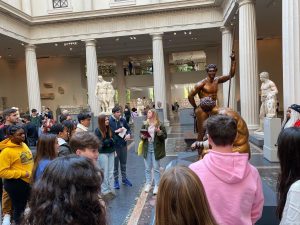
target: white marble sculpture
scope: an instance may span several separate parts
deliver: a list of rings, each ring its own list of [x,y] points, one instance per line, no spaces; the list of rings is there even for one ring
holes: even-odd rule
[[[144,110],[143,100],[140,98],[137,99],[137,104],[136,104],[137,106],[137,110],[138,116],[142,116],[142,114]]]
[[[276,110],[277,104],[277,98],[278,90],[274,82],[269,79],[269,73],[267,72],[263,72],[259,74],[260,78],[261,82],[262,80],[261,91],[261,101],[262,103],[260,109],[260,116],[259,114],[260,120],[260,126],[258,130],[255,131],[257,132],[262,132],[263,134],[263,125],[264,117],[273,118],[277,116]]]
[[[99,75],[98,78],[98,80],[96,88],[96,95],[99,102],[100,112],[105,113],[111,113],[112,108],[115,106],[114,101],[115,90],[114,89],[112,84],[113,80],[113,79],[109,82],[105,81],[101,75]]]

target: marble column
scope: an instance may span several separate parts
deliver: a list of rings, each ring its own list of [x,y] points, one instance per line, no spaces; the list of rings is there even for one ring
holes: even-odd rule
[[[122,59],[116,59],[116,63],[117,81],[118,99],[119,104],[124,108],[124,107],[126,103],[126,82],[124,74],[123,61]]]
[[[153,54],[153,67],[154,89],[154,93],[155,105],[157,109],[158,102],[161,102],[163,111],[165,125],[169,125],[169,122],[167,118],[166,96],[166,92],[165,87],[166,84],[165,79],[165,72],[164,59],[162,33],[153,33],[155,34],[151,34],[152,38]]]
[[[96,94],[96,89],[98,77],[97,57],[96,50],[96,41],[93,39],[88,39],[90,40],[85,40],[86,48],[86,63],[87,77],[88,97],[88,103],[92,112],[93,112],[95,116],[98,116],[99,112],[100,112],[99,105]]]
[[[240,92],[241,110],[241,115],[246,122],[249,129],[257,129],[259,122],[259,104],[258,81],[259,83],[257,64],[257,42],[256,23],[255,8],[253,0],[237,0],[239,7],[239,47],[240,80],[241,94]]]
[[[21,0],[22,11],[31,16],[32,12],[31,7],[31,0]]]
[[[292,104],[300,104],[300,90],[299,86],[300,82],[300,64],[299,66],[300,58],[300,5],[299,0],[282,0],[282,41],[283,63],[283,80],[284,112]]]
[[[229,74],[231,65],[231,61],[230,56],[232,52],[232,40],[233,38],[232,33],[232,29],[228,28],[229,27],[222,26],[220,30],[221,30],[222,34],[222,74],[225,75]],[[234,76],[231,80],[231,86],[229,104],[229,108],[236,110],[236,94],[235,85],[236,79]],[[229,81],[223,83],[223,106],[226,107],[228,106],[228,101],[229,85]]]
[[[37,63],[35,47],[34,45],[29,44],[25,46],[25,53],[26,67],[27,87],[28,95],[29,111],[30,113],[32,109],[36,109],[40,114],[41,112],[41,104],[40,91],[39,80]]]
[[[171,95],[172,97],[171,88],[171,77],[169,63],[169,54],[165,54],[164,58],[165,70],[165,81],[166,99],[167,111],[168,119],[170,115],[170,111],[172,106],[172,100]]]

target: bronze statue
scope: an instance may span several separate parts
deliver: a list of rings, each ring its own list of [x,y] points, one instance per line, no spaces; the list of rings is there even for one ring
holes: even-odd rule
[[[218,108],[220,107],[216,106],[216,101],[209,97],[205,97],[201,99],[200,104],[203,113],[206,114],[207,118],[212,115],[215,115],[220,114],[230,116],[236,120],[237,124],[237,135],[234,141],[233,146],[233,152],[248,153],[250,159],[250,147],[248,139],[249,139],[249,133],[246,122],[243,119],[238,113],[233,110],[229,108],[224,107]],[[202,150],[204,148],[208,149],[208,142],[204,143],[202,139],[201,141],[197,141],[191,145],[192,149],[196,149],[194,148],[200,149],[200,151],[198,150],[199,155],[203,155]]]
[[[198,136],[197,140],[202,141],[203,139],[204,134],[203,127],[203,123],[208,117],[207,113],[203,112],[203,110],[199,107],[197,107],[194,97],[198,94],[200,100],[205,97],[210,97],[214,100],[217,100],[218,85],[219,83],[223,83],[234,77],[236,65],[234,52],[233,51],[230,57],[231,59],[231,66],[230,70],[229,75],[225,75],[216,77],[217,68],[215,64],[209,64],[206,69],[207,74],[206,78],[198,82],[195,86],[190,92],[188,96],[188,99],[191,105],[194,107],[194,111],[196,118]]]

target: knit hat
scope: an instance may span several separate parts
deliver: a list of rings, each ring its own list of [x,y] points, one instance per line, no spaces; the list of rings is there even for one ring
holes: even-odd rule
[[[300,105],[294,104],[293,104],[289,107],[292,109],[298,112],[299,114],[300,112]]]

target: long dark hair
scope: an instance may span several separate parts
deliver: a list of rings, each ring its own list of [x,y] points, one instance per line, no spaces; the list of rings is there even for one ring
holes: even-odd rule
[[[109,133],[109,137],[112,138],[112,133],[111,129],[109,125],[107,127],[105,124],[105,119],[110,117],[108,117],[108,116],[104,114],[100,114],[98,117],[98,127],[100,132],[103,139],[107,138],[106,137],[107,132]]]
[[[198,176],[190,169],[184,166],[176,166],[165,171],[161,179],[158,192],[156,204],[156,216],[155,225],[203,225],[201,224],[210,225],[215,225],[217,224],[211,212],[204,188]]]
[[[57,139],[56,135],[52,134],[42,134],[39,138],[37,143],[36,154],[34,158],[34,164],[32,172],[32,178],[31,182],[32,184],[35,180],[35,176],[37,167],[38,167],[39,163],[42,159],[47,159],[52,160],[57,157],[57,152],[55,148],[55,146]]]
[[[107,220],[105,206],[99,196],[101,188],[102,178],[102,173],[93,163],[89,158],[73,155],[68,155],[70,156],[60,157],[55,159],[49,163],[41,177],[33,186],[29,203],[30,210],[23,220],[23,225],[55,225],[59,224],[70,225],[83,225],[87,224],[92,225],[107,225]]]
[[[283,130],[280,134],[278,140],[278,156],[280,164],[280,173],[278,179],[278,201],[277,214],[281,220],[284,207],[286,202],[287,196],[288,190],[289,192],[290,187],[295,181],[300,180],[300,147],[299,149],[300,143],[300,128],[292,127]]]

